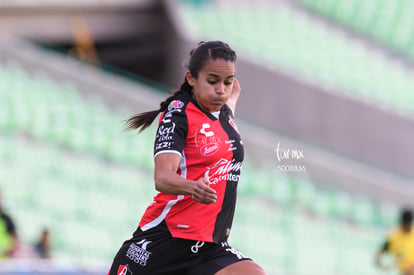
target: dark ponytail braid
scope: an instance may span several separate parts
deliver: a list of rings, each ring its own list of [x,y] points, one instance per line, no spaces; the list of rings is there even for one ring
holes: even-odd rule
[[[185,79],[179,90],[160,103],[160,108],[157,110],[150,111],[137,114],[127,119],[125,123],[126,125],[126,130],[132,130],[139,129],[139,133],[145,129],[150,126],[158,115],[160,113],[164,112],[167,108],[170,103],[178,96],[184,93],[191,93],[192,88],[189,84],[186,79]]]
[[[232,50],[228,44],[220,41],[210,41],[206,42],[202,41],[190,52],[190,59],[187,67],[189,71],[194,78],[197,78],[199,73],[202,69],[206,60],[210,58],[214,59],[221,58],[227,61],[236,62],[236,53]],[[132,130],[139,129],[139,133],[150,126],[158,115],[166,110],[169,104],[178,96],[183,93],[192,93],[192,88],[185,77],[184,83],[181,86],[179,90],[162,102],[160,104],[160,108],[156,110],[140,113],[133,116],[126,120],[126,130]]]

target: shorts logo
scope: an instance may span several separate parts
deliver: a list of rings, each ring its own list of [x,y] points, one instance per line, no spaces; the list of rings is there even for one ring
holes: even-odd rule
[[[126,254],[127,257],[134,262],[141,265],[142,266],[146,266],[150,257],[152,253],[148,251],[147,250],[148,245],[153,241],[148,241],[144,239],[139,242],[135,243],[131,243]]]
[[[229,246],[230,245],[226,242],[222,242],[221,245],[222,248],[225,248],[226,251],[231,253],[237,257],[237,258],[241,260],[241,259],[245,259],[248,258],[239,251]]]
[[[120,265],[118,268],[118,270],[117,275],[132,275],[132,272],[128,270],[128,265]]]

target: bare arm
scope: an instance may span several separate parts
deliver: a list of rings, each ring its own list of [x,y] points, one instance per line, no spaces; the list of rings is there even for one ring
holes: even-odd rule
[[[375,264],[381,269],[385,270],[389,270],[393,269],[393,265],[383,263],[382,258],[382,256],[386,253],[382,251],[378,251],[375,255]]]
[[[383,263],[382,259],[383,255],[387,253],[389,244],[388,241],[386,241],[381,249],[379,249],[375,255],[375,264],[380,268],[384,270],[389,270],[393,267],[391,265],[387,265]]]
[[[233,87],[232,92],[229,99],[228,98],[227,104],[231,109],[233,113],[233,115],[235,115],[236,107],[238,99],[239,98],[241,89],[239,83],[237,79],[235,78],[233,82]]]
[[[180,176],[176,173],[179,167],[180,159],[179,155],[172,153],[163,153],[158,155],[155,159],[154,177],[156,190],[167,194],[178,195],[192,195],[192,197],[195,201],[206,204],[215,203],[217,196],[215,195],[216,191],[209,186],[209,181],[205,178],[201,178],[197,181],[188,180]]]

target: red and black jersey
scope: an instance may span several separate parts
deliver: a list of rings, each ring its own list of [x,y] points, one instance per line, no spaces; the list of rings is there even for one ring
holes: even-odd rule
[[[187,92],[171,102],[161,117],[155,140],[154,153],[154,158],[159,154],[168,152],[177,154],[181,156],[180,166],[176,173],[189,180],[197,180],[203,177],[209,177],[210,186],[216,190],[217,199],[215,203],[207,205],[194,201],[190,195],[171,195],[160,192],[156,195],[144,214],[139,225],[141,230],[145,231],[159,225],[164,221],[173,237],[210,242],[219,242],[227,240],[232,224],[236,202],[236,192],[244,155],[243,146],[230,108],[225,104],[218,113],[205,113]]]

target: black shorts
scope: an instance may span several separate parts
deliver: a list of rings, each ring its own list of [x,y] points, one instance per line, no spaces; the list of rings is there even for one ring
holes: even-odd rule
[[[227,242],[223,242],[219,244],[177,238],[173,238],[168,230],[163,225],[157,227],[144,232],[139,229],[135,232],[133,238],[125,242],[116,255],[108,275],[155,275],[160,274],[171,275],[175,274],[180,275],[211,275],[225,267],[234,263],[245,260],[250,260],[237,250],[229,246]]]

